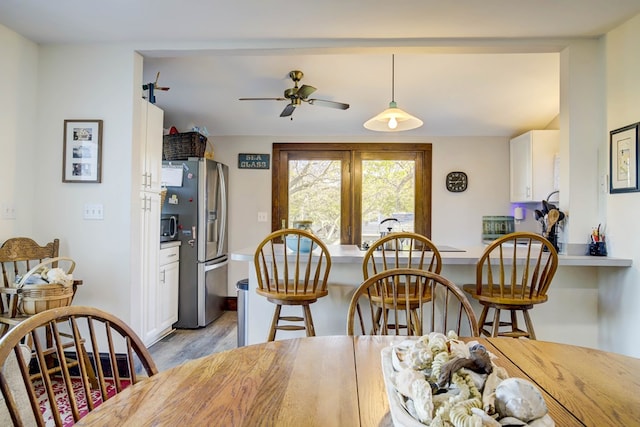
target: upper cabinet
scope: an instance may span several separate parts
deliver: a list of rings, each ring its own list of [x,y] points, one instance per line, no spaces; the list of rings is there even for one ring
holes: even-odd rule
[[[161,187],[162,152],[163,130],[163,123],[164,115],[163,110],[143,99],[138,100],[141,111],[142,124],[141,129],[141,156],[142,190],[155,192],[160,191]]]
[[[510,202],[539,202],[547,198],[550,193],[557,190],[554,177],[557,173],[555,158],[559,150],[559,130],[532,130],[512,139],[510,143]]]

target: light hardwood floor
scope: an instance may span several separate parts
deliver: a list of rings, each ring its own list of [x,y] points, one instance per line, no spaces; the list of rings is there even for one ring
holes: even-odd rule
[[[237,347],[237,311],[225,311],[222,316],[204,328],[196,329],[177,329],[171,334],[151,346],[149,350],[160,372],[190,360],[202,357],[212,353],[233,349]]]

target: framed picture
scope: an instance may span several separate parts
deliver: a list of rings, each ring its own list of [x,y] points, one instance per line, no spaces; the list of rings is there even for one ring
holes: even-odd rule
[[[63,182],[90,183],[101,183],[102,132],[102,120],[64,120],[64,127],[63,170]]]
[[[610,132],[610,193],[636,192],[640,190],[638,183],[638,130],[640,123],[636,123]]]

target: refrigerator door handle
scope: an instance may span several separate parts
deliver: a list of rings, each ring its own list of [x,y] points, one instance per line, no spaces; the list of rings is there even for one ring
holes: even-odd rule
[[[218,254],[223,253],[224,249],[224,244],[226,236],[227,222],[227,210],[228,212],[226,185],[223,166],[219,162],[217,167],[219,178],[221,198],[222,207],[221,211],[220,220],[220,233],[218,243]]]
[[[229,264],[229,260],[227,258],[225,261],[221,262],[214,263],[210,264],[206,264],[204,270],[206,272],[221,268]]]

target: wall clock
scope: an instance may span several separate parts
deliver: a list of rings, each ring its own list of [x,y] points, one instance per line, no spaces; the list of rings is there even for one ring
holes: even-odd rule
[[[446,187],[448,191],[453,192],[462,192],[466,190],[468,185],[468,178],[465,172],[458,171],[454,171],[448,173],[446,177]]]

